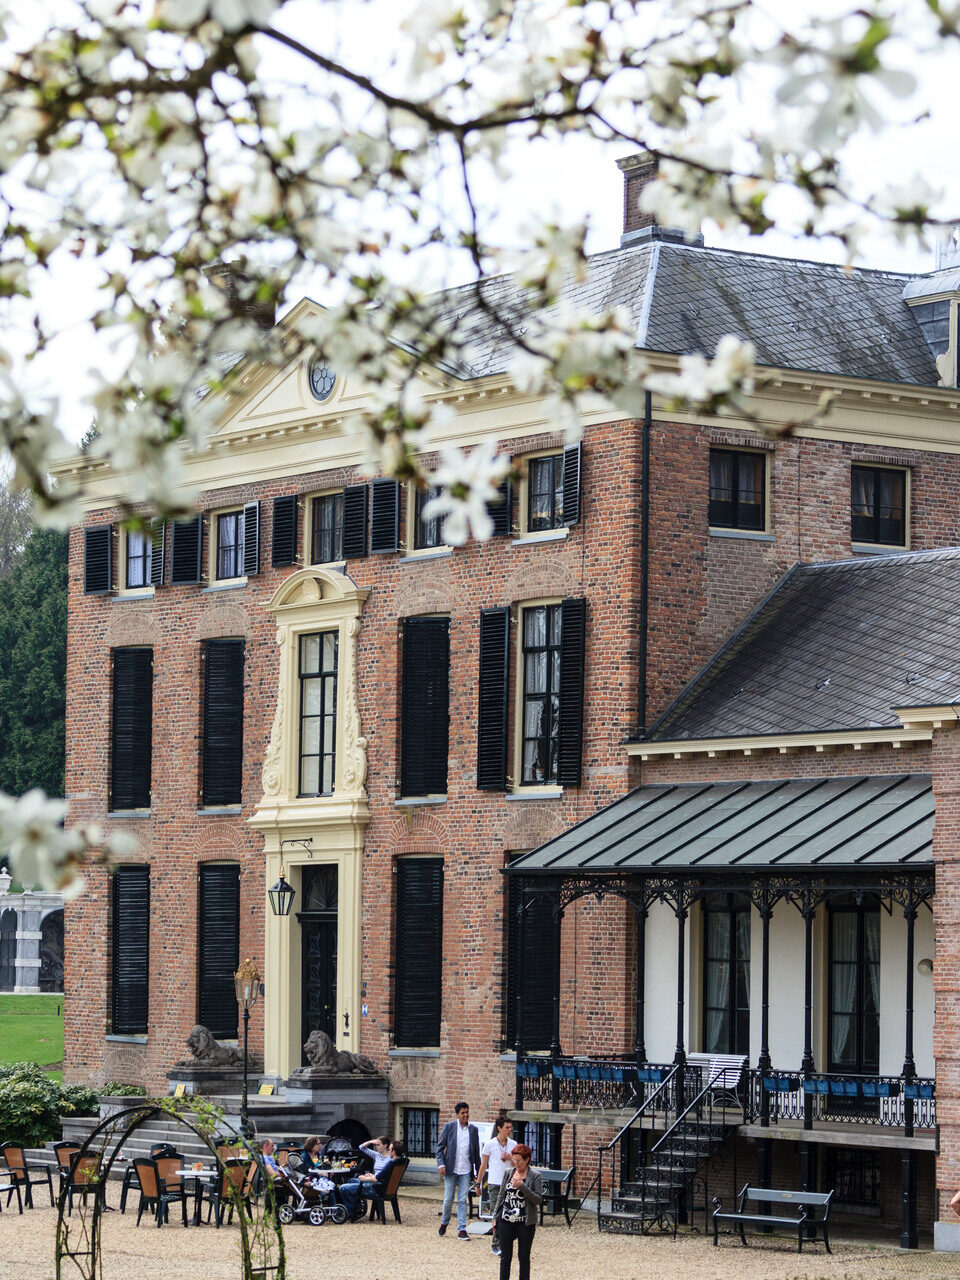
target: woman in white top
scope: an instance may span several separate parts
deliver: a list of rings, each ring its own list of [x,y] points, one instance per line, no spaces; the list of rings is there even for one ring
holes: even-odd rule
[[[514,1169],[509,1157],[517,1144],[512,1138],[512,1121],[501,1114],[494,1122],[494,1135],[483,1147],[481,1153],[482,1157],[476,1183],[477,1193],[480,1194],[485,1172],[487,1175],[488,1201],[492,1206],[502,1184],[505,1173]],[[495,1220],[493,1230],[492,1251],[495,1255],[500,1255],[498,1224]]]

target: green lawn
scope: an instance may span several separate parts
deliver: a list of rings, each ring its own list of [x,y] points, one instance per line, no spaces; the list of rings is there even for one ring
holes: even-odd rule
[[[2,994],[0,998],[0,1062],[33,1061],[43,1065],[61,1063],[64,1049],[63,995],[22,995]],[[60,1072],[52,1073],[59,1078]]]

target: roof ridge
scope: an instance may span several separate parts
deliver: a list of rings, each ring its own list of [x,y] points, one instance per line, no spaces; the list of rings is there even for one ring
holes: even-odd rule
[[[788,264],[801,267],[828,268],[844,277],[848,277],[854,274],[882,276],[888,278],[911,281],[922,277],[916,273],[897,271],[880,267],[855,266],[815,259],[809,259],[773,253],[767,253],[723,246],[700,245],[669,240],[659,242],[671,250],[709,254],[734,256],[763,264],[772,263]]]
[[[796,567],[804,576],[817,571],[840,569],[880,567],[887,567],[920,560],[952,560],[960,558],[960,546],[949,547],[906,549],[900,551],[885,553],[860,553],[842,559],[799,563]]]

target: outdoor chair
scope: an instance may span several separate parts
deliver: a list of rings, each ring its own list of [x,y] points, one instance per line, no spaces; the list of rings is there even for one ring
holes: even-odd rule
[[[228,1158],[221,1169],[218,1182],[211,1186],[204,1188],[201,1194],[208,1202],[207,1222],[209,1223],[211,1214],[215,1215],[217,1229],[222,1225],[224,1214],[227,1213],[228,1226],[232,1221],[234,1206],[241,1212],[245,1206],[249,1209],[246,1193],[248,1178],[248,1163],[238,1158]]]
[[[145,1209],[149,1209],[155,1215],[157,1228],[169,1221],[169,1204],[180,1201],[183,1226],[187,1227],[187,1197],[182,1183],[175,1188],[166,1185],[158,1170],[158,1163],[153,1160],[138,1159],[133,1163],[140,1194],[137,1218],[138,1227]]]
[[[80,1155],[78,1150],[70,1159],[68,1172],[62,1183],[60,1192],[61,1200],[65,1194],[67,1201],[68,1217],[72,1214],[73,1200],[75,1196],[83,1200],[88,1196],[97,1192],[100,1184],[101,1157],[99,1153],[88,1155]]]
[[[382,1192],[376,1183],[361,1184],[364,1193],[371,1201],[370,1221],[377,1219],[384,1225],[386,1224],[385,1203],[390,1202],[395,1220],[398,1224],[402,1222],[398,1204],[398,1190],[409,1164],[408,1158],[396,1162],[391,1170]]]
[[[59,1193],[62,1194],[70,1173],[71,1160],[80,1150],[80,1144],[72,1141],[62,1141],[53,1145],[59,1176]]]
[[[173,1145],[167,1142],[153,1144],[149,1150],[149,1159],[156,1160],[171,1158],[177,1158],[178,1168],[182,1168],[182,1157]],[[125,1213],[129,1190],[133,1187],[136,1182],[134,1163],[130,1162],[125,1169],[122,1182],[119,1208],[121,1213]]]
[[[46,1185],[49,1193],[51,1208],[54,1204],[52,1169],[47,1166],[31,1166],[26,1159],[25,1149],[21,1144],[7,1142],[0,1145],[0,1152],[12,1180],[23,1194],[23,1199],[29,1209],[34,1207],[32,1193],[32,1187]],[[7,1203],[8,1207],[13,1193],[12,1188],[8,1192]]]

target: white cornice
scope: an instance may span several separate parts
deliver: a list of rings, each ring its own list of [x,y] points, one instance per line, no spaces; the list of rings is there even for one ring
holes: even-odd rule
[[[792,754],[805,750],[817,753],[828,753],[842,747],[851,747],[856,750],[886,743],[896,749],[906,744],[932,741],[933,730],[941,725],[932,720],[928,723],[913,723],[900,729],[866,729],[829,732],[645,742],[630,742],[626,744],[627,755],[642,760],[667,757],[678,760],[685,757],[702,756],[712,759],[727,756],[756,756],[764,754]]]

